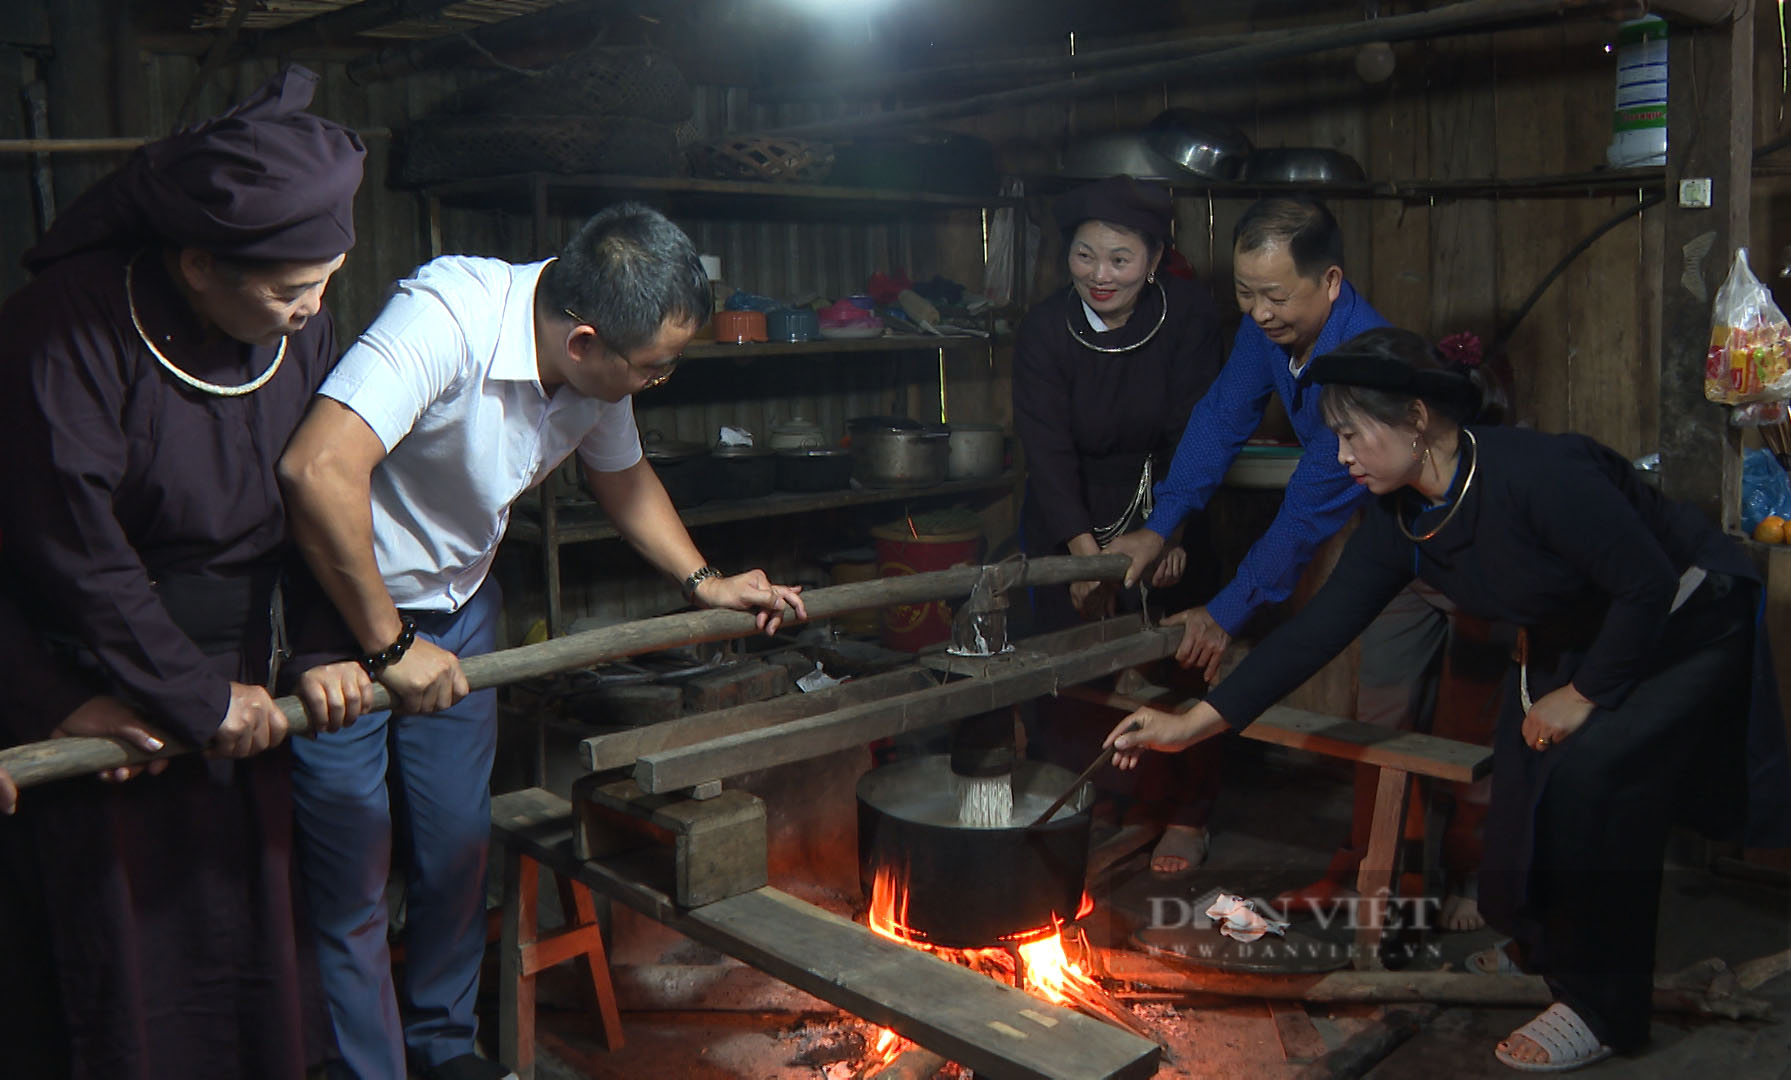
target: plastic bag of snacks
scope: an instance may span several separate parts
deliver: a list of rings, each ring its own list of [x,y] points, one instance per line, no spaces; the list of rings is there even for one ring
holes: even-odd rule
[[[1706,360],[1705,397],[1712,401],[1728,404],[1783,398],[1791,391],[1791,325],[1747,265],[1747,248],[1739,248],[1730,272],[1717,295],[1713,312],[1711,342]]]

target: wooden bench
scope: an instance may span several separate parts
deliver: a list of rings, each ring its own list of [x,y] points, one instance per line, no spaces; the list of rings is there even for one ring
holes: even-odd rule
[[[600,860],[580,860],[573,850],[573,805],[548,791],[534,788],[498,796],[492,800],[493,836],[509,857],[533,861],[858,1016],[886,1027],[993,1080],[1142,1080],[1156,1073],[1160,1048],[1124,1030],[1042,1000],[931,955],[881,937],[865,927],[766,886],[686,911],[673,900],[673,849],[661,846],[638,849]],[[518,1000],[509,967],[505,970],[505,1005]],[[517,1046],[509,1060],[532,1059],[532,1049]],[[523,900],[520,887],[505,903]]]
[[[1376,726],[1285,706],[1274,706],[1240,732],[1243,737],[1377,767],[1378,779],[1367,853],[1358,869],[1357,890],[1366,903],[1357,912],[1355,967],[1380,967],[1379,951],[1394,882],[1398,851],[1413,775],[1469,783],[1491,772],[1492,749],[1417,732]],[[1064,695],[1127,712],[1146,706],[1182,712],[1198,700],[1161,687],[1146,686],[1125,694],[1088,687],[1065,688]]]

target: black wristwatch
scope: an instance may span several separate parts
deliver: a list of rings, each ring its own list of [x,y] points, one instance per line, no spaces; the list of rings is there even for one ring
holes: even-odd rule
[[[712,566],[705,566],[691,573],[682,583],[682,590],[687,603],[695,604],[697,600],[697,590],[701,583],[713,578],[718,578],[726,576],[722,571]]]
[[[402,629],[397,638],[381,652],[364,654],[357,660],[371,678],[376,678],[388,667],[402,658],[414,642],[416,634],[416,623],[412,616],[401,613]]]

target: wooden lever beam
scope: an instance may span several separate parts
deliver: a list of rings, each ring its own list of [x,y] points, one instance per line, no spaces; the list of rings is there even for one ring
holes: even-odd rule
[[[744,637],[756,632],[755,615],[746,612],[708,610],[657,617],[560,637],[542,643],[466,658],[461,665],[472,690],[485,689],[677,646]],[[49,740],[0,750],[0,768],[6,769],[21,788],[195,751],[195,747],[171,745],[152,755],[110,738],[81,737]],[[981,575],[982,567],[970,566],[821,588],[803,596],[811,621],[858,610],[947,599],[969,594]],[[1054,556],[1028,560],[1015,573],[1015,587],[1062,584],[1084,580],[1123,580],[1130,559],[1121,555]],[[294,734],[309,730],[309,719],[296,696],[276,699]],[[391,699],[384,687],[376,686],[371,712],[390,707]]]

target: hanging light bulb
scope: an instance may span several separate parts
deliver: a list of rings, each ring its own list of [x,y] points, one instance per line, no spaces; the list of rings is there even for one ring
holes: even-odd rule
[[[1390,78],[1396,68],[1396,57],[1391,45],[1385,42],[1374,42],[1362,46],[1357,52],[1355,58],[1355,68],[1360,78],[1371,84],[1381,83]]]
[[[1386,42],[1372,42],[1361,47],[1355,55],[1355,68],[1360,78],[1367,83],[1376,85],[1390,78],[1396,66],[1396,58],[1390,44]],[[1379,0],[1366,0],[1364,7],[1364,20],[1371,22],[1379,18]]]

